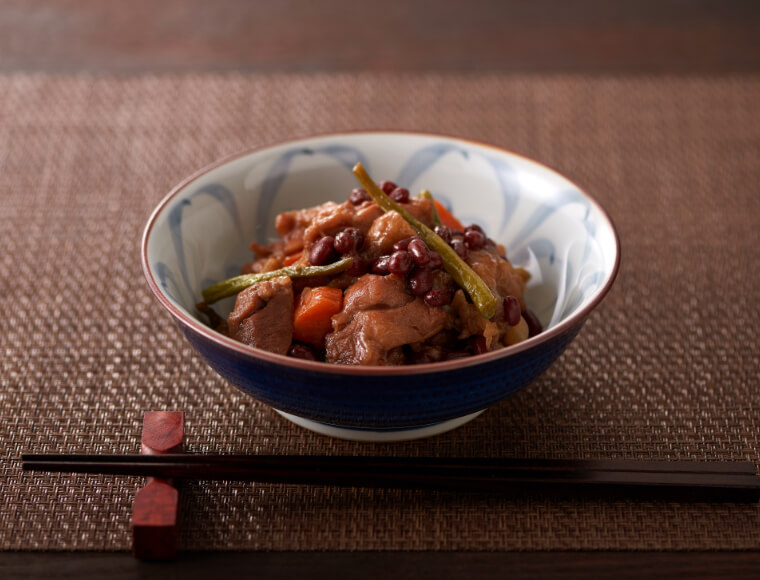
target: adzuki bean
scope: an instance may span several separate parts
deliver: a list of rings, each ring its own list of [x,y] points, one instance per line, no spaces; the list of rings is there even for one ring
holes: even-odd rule
[[[486,236],[482,232],[472,229],[464,232],[464,240],[468,247],[472,250],[478,250],[483,248],[485,244],[486,240]]]
[[[390,256],[382,256],[375,259],[372,264],[371,269],[372,273],[378,275],[388,275],[390,272],[389,268],[389,264]]]
[[[529,331],[529,337],[532,337],[542,332],[542,326],[536,315],[529,309],[522,312],[522,316],[526,321]]]
[[[388,264],[388,268],[390,272],[399,275],[405,275],[409,273],[413,266],[413,259],[411,254],[407,251],[395,251],[390,257]]]
[[[430,261],[430,251],[428,247],[421,238],[415,238],[410,241],[407,247],[407,250],[411,255],[416,266],[426,266]]]
[[[473,352],[475,355],[482,354],[488,352],[487,344],[486,340],[484,336],[477,336],[472,338],[471,344],[472,346]]]
[[[354,250],[360,250],[364,240],[364,236],[358,228],[349,227],[338,233],[335,237],[334,246],[335,250],[342,254],[346,254]]]
[[[398,241],[393,244],[393,250],[396,251],[407,250],[409,243],[414,239],[422,239],[417,236],[410,236]]]
[[[520,322],[521,310],[519,300],[514,296],[508,295],[510,296],[505,297],[503,302],[504,318],[507,323],[511,326],[515,326]]]
[[[348,198],[349,202],[355,205],[359,205],[365,201],[370,201],[371,199],[368,193],[362,188],[356,188],[351,191]]]
[[[430,260],[426,267],[432,270],[436,270],[442,268],[443,262],[441,255],[437,252],[433,251],[430,251]]]
[[[317,361],[318,357],[312,348],[306,345],[299,343],[293,343],[288,351],[287,356],[294,358],[313,361]]]
[[[433,274],[431,270],[424,268],[420,269],[416,269],[409,277],[408,284],[411,293],[416,296],[423,296],[433,289]]]
[[[450,304],[452,297],[451,293],[448,289],[440,288],[438,289],[433,289],[427,292],[424,296],[424,300],[430,307],[438,307]]]
[[[344,272],[350,276],[356,277],[360,276],[366,272],[366,266],[362,259],[357,251],[351,251],[350,254],[353,260],[351,266]]]
[[[466,260],[468,255],[468,250],[466,245],[464,241],[458,238],[456,238],[451,241],[450,245],[459,256],[462,260]]]
[[[331,236],[324,236],[314,244],[309,253],[309,260],[312,265],[322,265],[328,263],[334,255],[334,245],[335,239]]]
[[[436,226],[434,230],[437,235],[443,239],[446,243],[450,243],[452,239],[452,234],[450,228],[444,225]]]
[[[410,195],[408,189],[400,187],[393,189],[389,195],[390,198],[398,203],[408,203]]]
[[[397,188],[397,186],[394,182],[390,181],[381,181],[379,185],[380,189],[382,189],[384,193],[388,194],[389,195],[393,190]]]

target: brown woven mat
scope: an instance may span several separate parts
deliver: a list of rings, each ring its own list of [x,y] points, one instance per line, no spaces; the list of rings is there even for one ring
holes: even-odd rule
[[[760,324],[760,78],[647,78],[519,77],[219,76],[61,77],[16,75],[0,77],[0,356],[0,444],[2,448],[0,548],[128,550],[130,510],[139,479],[21,474],[18,457],[22,451],[137,452],[143,411],[156,409],[185,409],[190,451],[304,453],[372,453],[584,457],[748,459],[760,465]],[[213,159],[258,144],[315,133],[360,128],[403,128],[456,134],[498,144],[556,167],[589,190],[605,205],[619,226],[623,249],[622,271],[613,290],[568,351],[542,379],[459,430],[420,442],[374,445],[329,440],[290,425],[272,411],[230,387],[197,358],[149,293],[139,265],[139,238],[150,211],[176,181]],[[182,545],[185,549],[381,550],[760,549],[760,506],[532,499],[228,483],[188,485],[184,493]]]

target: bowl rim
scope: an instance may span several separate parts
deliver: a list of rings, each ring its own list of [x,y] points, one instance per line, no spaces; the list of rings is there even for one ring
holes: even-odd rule
[[[152,292],[159,302],[175,320],[193,332],[223,348],[231,350],[239,355],[275,365],[316,373],[364,376],[400,376],[423,374],[441,373],[494,362],[533,348],[563,334],[584,321],[609,292],[619,272],[621,257],[620,237],[614,222],[609,214],[595,198],[569,178],[548,165],[502,147],[473,139],[433,132],[406,130],[343,130],[345,131],[319,133],[291,139],[274,141],[224,156],[199,169],[178,183],[163,198],[153,210],[144,229],[141,242],[141,260],[143,273]],[[296,146],[309,141],[347,136],[355,137],[364,135],[375,136],[428,137],[458,142],[489,149],[518,158],[543,169],[570,183],[590,202],[608,223],[614,239],[615,258],[613,266],[604,284],[582,308],[550,329],[544,331],[520,343],[491,352],[448,361],[399,366],[378,366],[344,365],[299,359],[273,353],[238,342],[215,331],[173,304],[164,294],[152,274],[148,261],[148,245],[151,233],[160,214],[176,196],[193,182],[215,169],[244,157],[276,147],[290,145]]]

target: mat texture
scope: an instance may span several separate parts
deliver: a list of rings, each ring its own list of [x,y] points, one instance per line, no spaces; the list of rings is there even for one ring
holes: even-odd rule
[[[760,466],[760,276],[760,78],[608,78],[515,76],[183,76],[69,77],[12,75],[0,77],[0,403],[0,548],[18,550],[129,550],[131,502],[140,479],[22,474],[18,458],[21,452],[137,452],[144,410],[185,409],[190,452],[474,455],[565,458],[598,457],[749,460]],[[148,291],[138,260],[142,229],[154,205],[183,177],[220,156],[265,143],[317,133],[361,128],[394,128],[448,133],[494,143],[553,166],[587,189],[606,207],[619,227],[624,259],[616,285],[573,344],[544,377],[459,430],[427,440],[398,444],[364,444],[329,440],[291,425],[265,406],[235,391],[194,354]],[[492,497],[401,491],[377,491],[234,483],[203,483],[183,488],[182,549],[353,550],[618,550],[760,549],[760,506]]]

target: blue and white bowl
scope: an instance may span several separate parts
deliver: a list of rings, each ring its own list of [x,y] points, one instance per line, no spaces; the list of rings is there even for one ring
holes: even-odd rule
[[[369,132],[319,136],[262,148],[214,163],[182,182],[161,201],[146,225],[142,247],[143,270],[151,290],[204,360],[231,384],[267,404],[295,423],[323,434],[358,440],[400,440],[432,435],[459,426],[534,380],[562,353],[613,284],[619,265],[619,240],[611,220],[598,203],[576,185],[545,166],[493,146],[445,136],[394,132]],[[501,350],[459,360],[403,367],[356,367],[306,361],[273,354],[237,342],[205,326],[195,308],[205,286],[239,274],[240,266],[251,260],[250,241],[265,243],[275,238],[274,217],[283,211],[312,206],[330,200],[343,201],[357,184],[350,169],[359,160],[376,180],[390,179],[414,192],[427,188],[465,223],[476,223],[507,248],[509,261],[532,272],[525,299],[544,325],[544,332],[522,343]],[[235,302],[232,298],[214,306],[226,317]]]

